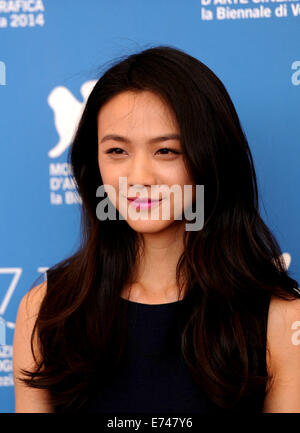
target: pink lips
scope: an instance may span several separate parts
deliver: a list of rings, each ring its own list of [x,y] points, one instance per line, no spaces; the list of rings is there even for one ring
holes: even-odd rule
[[[146,199],[132,198],[128,198],[128,200],[134,207],[142,209],[146,209],[151,207],[152,206],[153,206],[162,200],[163,199],[157,200]]]

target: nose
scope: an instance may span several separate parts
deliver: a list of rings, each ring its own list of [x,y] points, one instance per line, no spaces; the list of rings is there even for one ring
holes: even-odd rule
[[[157,182],[156,176],[150,159],[144,152],[139,152],[141,153],[135,155],[130,162],[127,175],[128,187],[134,186],[137,189],[145,187],[149,187],[156,184]]]

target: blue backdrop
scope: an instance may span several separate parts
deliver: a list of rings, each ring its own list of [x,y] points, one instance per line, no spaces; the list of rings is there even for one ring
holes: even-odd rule
[[[0,2],[0,139],[1,147],[0,170],[1,203],[0,226],[0,412],[14,412],[14,402],[12,363],[12,345],[17,309],[20,301],[35,279],[48,267],[75,251],[79,241],[79,209],[66,162],[67,150],[85,100],[98,76],[98,70],[111,60],[155,45],[168,44],[184,50],[209,66],[224,83],[235,105],[252,151],[259,181],[261,214],[277,238],[292,276],[300,280],[299,225],[300,203],[299,196],[300,120],[300,2],[280,0],[188,0],[84,0],[13,0]]]

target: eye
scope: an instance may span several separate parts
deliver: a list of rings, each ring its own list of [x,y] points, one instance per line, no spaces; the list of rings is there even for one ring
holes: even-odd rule
[[[104,153],[108,154],[112,154],[121,155],[124,150],[120,148],[115,148],[117,147],[109,149]],[[164,155],[168,155],[169,153],[170,152],[174,154],[180,154],[180,152],[174,149],[168,148],[161,148],[163,149],[159,149],[158,152],[167,151],[162,153]]]
[[[167,148],[161,148],[163,149],[159,149],[158,152],[164,151],[171,152],[174,154],[179,154],[181,153],[173,149]],[[162,154],[166,154],[168,153],[164,153]]]
[[[104,153],[108,154],[113,153],[117,150],[121,151],[122,152],[123,152],[123,149],[119,148],[112,148],[108,150]],[[122,153],[119,152],[118,152],[114,154],[118,154],[118,155]]]

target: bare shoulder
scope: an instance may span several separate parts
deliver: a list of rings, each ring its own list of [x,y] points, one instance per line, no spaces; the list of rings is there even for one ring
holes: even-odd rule
[[[16,328],[18,324],[18,330],[22,331],[27,333],[32,331],[32,328],[36,319],[42,302],[45,296],[47,289],[47,281],[45,281],[40,284],[32,288],[24,295],[19,304],[17,315],[16,324]]]
[[[34,359],[31,348],[31,338],[35,323],[40,309],[41,303],[45,296],[47,288],[47,281],[44,282],[32,288],[24,295],[19,304],[16,321],[13,343],[13,370],[15,390],[15,412],[51,412],[51,408],[48,401],[48,394],[46,390],[35,389],[27,386],[19,379],[25,377],[21,371],[23,369],[33,371],[41,360],[38,342],[35,332],[34,334],[33,345],[36,360]]]
[[[47,288],[47,281],[45,281],[40,284],[32,288],[25,294],[21,300],[18,308],[15,333],[16,335],[16,332],[21,333],[26,337],[29,337],[29,333],[31,335],[36,319],[38,315],[41,304],[46,294]]]
[[[47,281],[43,281],[42,283],[30,289],[24,296],[21,302],[24,302],[25,307],[27,312],[31,314],[35,314],[37,315],[40,308],[42,302],[46,294],[47,290]]]
[[[46,294],[47,290],[47,281],[45,281],[40,284],[30,289],[23,297],[20,303],[20,308],[24,307],[24,312],[28,313],[28,318],[32,316],[33,315],[37,315],[41,304]]]
[[[268,382],[264,404],[264,412],[300,412],[300,299],[289,300],[284,300],[277,297],[272,297],[270,302],[268,319],[267,336],[267,350],[266,357],[268,374],[270,378]]]
[[[292,300],[286,300],[273,296],[272,295],[269,308],[267,335],[267,345],[269,356],[270,367],[277,372],[283,372],[285,369],[289,371],[293,363],[300,365],[300,298]]]

